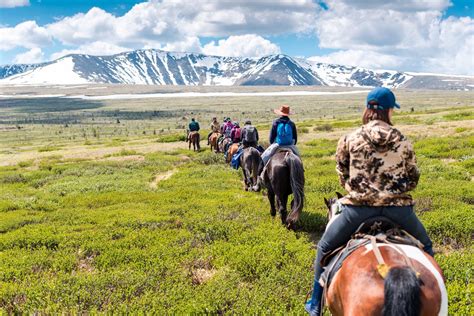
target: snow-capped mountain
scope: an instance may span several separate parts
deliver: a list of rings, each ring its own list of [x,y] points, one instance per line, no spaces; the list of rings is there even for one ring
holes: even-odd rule
[[[453,79],[449,76],[430,75],[392,71],[371,70],[363,68],[319,63],[304,59],[296,59],[283,54],[254,58],[222,57],[191,53],[174,53],[151,49],[120,53],[109,56],[97,56],[77,54],[68,55],[54,61],[40,64],[0,66],[0,84],[74,84],[97,83],[125,84],[174,85],[283,85],[287,86],[308,85],[358,87],[384,86],[393,88],[401,87],[451,89],[474,89],[474,77],[457,77]]]

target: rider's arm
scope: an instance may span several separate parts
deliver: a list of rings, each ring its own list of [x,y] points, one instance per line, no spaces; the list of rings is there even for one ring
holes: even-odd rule
[[[291,122],[292,124],[291,123],[292,128],[292,132],[294,140],[294,145],[298,144],[297,143],[297,129],[295,124],[293,123],[295,122]]]
[[[412,190],[416,187],[420,177],[420,173],[417,167],[416,160],[415,152],[414,152],[412,144],[408,141],[406,141],[406,147],[403,153],[404,155],[406,170],[408,178],[408,184],[407,188],[408,190]]]
[[[336,170],[338,174],[340,183],[344,187],[347,180],[348,182],[350,175],[349,176],[350,165],[350,156],[346,139],[346,136],[342,136],[337,145],[336,156]]]
[[[276,136],[277,132],[277,125],[278,125],[276,120],[275,120],[272,125],[272,129],[271,129],[269,138],[270,144],[273,144],[275,141]]]
[[[257,143],[259,140],[259,136],[258,131],[256,128],[255,130]]]

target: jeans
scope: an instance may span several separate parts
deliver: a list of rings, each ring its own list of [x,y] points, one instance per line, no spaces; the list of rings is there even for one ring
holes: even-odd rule
[[[326,230],[318,244],[315,266],[314,288],[319,287],[319,280],[323,270],[321,263],[323,257],[339,247],[345,244],[350,240],[351,236],[360,225],[362,223],[370,218],[378,216],[384,216],[391,220],[417,239],[424,245],[424,251],[433,256],[432,242],[429,237],[424,227],[417,217],[412,206],[391,206],[377,207],[346,205],[342,205],[342,209],[341,213]],[[318,289],[313,291],[313,295],[311,299],[314,305],[320,304],[322,291]]]
[[[267,165],[266,164],[275,153],[276,152],[278,148],[282,147],[283,148],[287,148],[291,150],[292,150],[295,155],[300,156],[299,152],[296,146],[297,145],[279,145],[278,143],[274,143],[268,147],[262,154],[261,156],[263,163],[263,165]]]

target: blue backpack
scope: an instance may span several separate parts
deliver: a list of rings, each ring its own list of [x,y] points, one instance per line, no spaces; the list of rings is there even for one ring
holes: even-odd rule
[[[287,122],[285,123],[280,123],[277,127],[277,131],[276,142],[280,145],[285,146],[294,144],[293,143],[293,133],[291,125]]]

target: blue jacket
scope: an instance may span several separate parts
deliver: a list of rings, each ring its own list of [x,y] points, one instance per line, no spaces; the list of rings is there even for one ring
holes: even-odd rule
[[[289,117],[283,116],[279,118],[274,120],[272,126],[272,128],[270,132],[270,136],[269,141],[270,139],[270,144],[274,144],[277,134],[277,128],[280,122],[281,123],[289,123],[292,128],[292,132],[295,146],[297,142],[297,130],[295,125],[294,122],[289,119]]]
[[[189,124],[189,131],[193,132],[194,131],[199,131],[200,129],[199,123],[195,121],[190,123]]]

